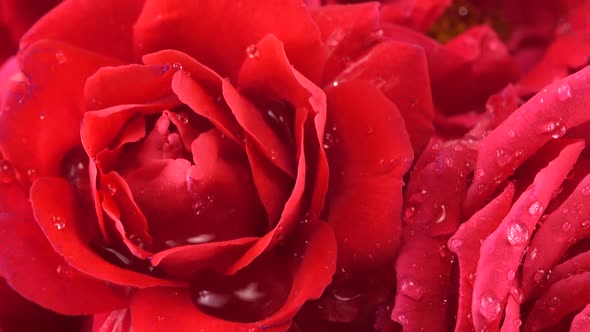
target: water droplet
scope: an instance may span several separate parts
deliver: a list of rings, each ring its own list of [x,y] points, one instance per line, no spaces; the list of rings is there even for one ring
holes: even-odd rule
[[[32,182],[37,178],[38,174],[37,170],[35,169],[28,169],[27,172],[27,176],[29,180],[30,181]]]
[[[502,167],[512,162],[512,158],[511,154],[507,153],[504,149],[500,149],[496,150],[496,160],[499,166]]]
[[[514,138],[515,136],[515,131],[511,129],[507,131],[507,134],[509,138]]]
[[[259,56],[260,54],[258,49],[256,45],[252,44],[253,45],[249,45],[246,49],[246,52],[249,58],[255,58]]]
[[[16,173],[13,167],[12,166],[8,161],[4,160],[0,160],[0,183],[8,184],[11,183],[16,180]]]
[[[188,124],[189,120],[186,114],[182,113],[178,113],[177,116],[178,119],[180,123],[184,124]]]
[[[590,196],[590,185],[587,185],[581,189],[580,192],[583,196]]]
[[[178,70],[183,70],[183,65],[180,63],[174,63],[173,65],[172,63],[172,68]]]
[[[508,227],[507,232],[507,239],[509,243],[513,246],[523,246],[528,243],[529,235],[529,231],[526,225],[518,223],[514,223]]]
[[[542,213],[544,209],[543,205],[538,201],[534,201],[530,206],[528,210],[529,214],[534,216],[538,215]]]
[[[113,197],[116,193],[117,191],[117,187],[114,185],[110,183],[106,184],[104,192],[107,196]]]
[[[46,114],[43,112],[42,111],[39,115],[39,119],[42,120],[44,120],[46,118]]]
[[[458,238],[452,238],[449,243],[450,247],[455,250],[461,249],[460,248],[463,244],[463,240],[462,240]]]
[[[470,284],[473,285],[476,277],[476,274],[474,273],[469,273],[468,277],[467,277]]]
[[[559,297],[555,296],[554,296],[550,298],[546,301],[547,306],[551,307],[552,308],[556,308],[560,305],[561,301]]]
[[[549,133],[550,134],[552,138],[556,139],[561,137],[565,135],[567,131],[567,129],[564,123],[560,120],[556,121],[554,121],[550,122],[547,126],[547,133]]]
[[[338,81],[334,81],[330,84],[334,87],[336,87],[340,84],[339,83]]]
[[[557,92],[558,99],[561,101],[565,101],[570,98],[572,97],[571,87],[568,83],[564,83],[558,87]]]
[[[68,60],[66,56],[63,52],[64,51],[57,51],[55,54],[55,56],[57,63],[61,65],[67,62]]]
[[[171,66],[169,64],[165,64],[161,66],[161,72],[163,73],[168,71],[168,69],[169,71]]]
[[[480,305],[479,309],[481,314],[489,321],[496,320],[499,316],[501,309],[501,305],[499,299],[495,295],[489,294],[484,294],[480,300]]]
[[[401,314],[397,317],[398,319],[397,320],[400,324],[405,325],[409,324],[409,320],[408,319],[405,315]]]
[[[551,270],[538,269],[533,275],[533,280],[538,284],[543,284],[549,280],[551,276]]]
[[[538,248],[535,248],[531,250],[529,256],[531,261],[534,261],[536,259],[538,252]]]
[[[446,208],[444,204],[443,204],[439,206],[440,212],[436,220],[435,219],[435,224],[443,223],[442,222],[446,220],[447,215]]]
[[[140,248],[143,248],[145,244],[143,240],[139,234],[131,234],[129,237],[129,241],[130,241],[134,244]]]
[[[506,276],[508,281],[512,281],[515,277],[516,273],[514,270],[510,270],[508,271]]]
[[[522,303],[524,296],[521,289],[518,287],[512,286],[510,289],[510,293],[513,298],[519,303]]]
[[[65,228],[66,226],[66,225],[63,219],[59,216],[52,216],[51,218],[55,228],[58,230],[61,230]]]
[[[333,146],[335,139],[332,133],[326,132],[324,136],[323,147],[325,150],[329,149]]]
[[[56,269],[57,274],[63,277],[70,277],[72,273],[72,269],[70,265],[65,262],[59,263]]]
[[[513,322],[513,326],[516,328],[520,328],[520,327],[522,324],[522,320],[518,319],[514,319]]]
[[[418,301],[418,300],[422,299],[425,293],[425,289],[421,286],[415,282],[411,280],[405,280],[402,282],[401,289],[401,294],[402,294],[413,299]]]
[[[571,225],[572,227],[571,223],[567,222],[565,222],[562,224],[562,228],[564,232],[569,232],[571,229]]]
[[[210,242],[215,238],[215,234],[201,234],[199,235],[187,238],[186,241],[188,243],[193,244],[197,244]]]
[[[413,206],[408,206],[404,211],[404,220],[408,223],[410,224],[413,223],[413,220],[412,220],[415,215],[416,211],[416,208]]]
[[[485,170],[481,168],[475,170],[475,173],[477,177],[481,177],[485,176]]]
[[[586,220],[581,221],[581,226],[585,228],[590,227],[590,219],[586,219]]]
[[[276,268],[275,264],[262,264],[258,262],[239,271],[232,277],[209,270],[197,272],[191,281],[191,293],[194,304],[202,311],[213,316],[228,320],[242,322],[254,322],[269,316],[281,307],[289,293],[291,280],[288,272]]]

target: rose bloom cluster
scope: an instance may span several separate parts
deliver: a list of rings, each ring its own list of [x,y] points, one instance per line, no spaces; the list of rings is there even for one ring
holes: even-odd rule
[[[590,0],[397,0],[378,2],[299,0],[81,0],[47,1],[1,0],[0,5],[0,211],[0,331],[154,332],[159,331],[246,332],[543,331],[590,331]]]

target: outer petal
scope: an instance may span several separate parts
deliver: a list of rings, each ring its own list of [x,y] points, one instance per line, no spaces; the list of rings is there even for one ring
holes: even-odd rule
[[[458,307],[457,320],[455,327],[456,332],[466,331],[474,327],[471,317],[471,312],[473,285],[482,241],[494,230],[509,211],[514,193],[514,187],[511,183],[507,188],[491,202],[472,216],[468,221],[461,225],[453,236],[448,240],[448,248],[457,255],[460,270]]]
[[[476,330],[498,328],[502,314],[512,282],[508,276],[516,273],[532,232],[536,225],[544,209],[549,202],[554,192],[561,184],[574,164],[584,147],[583,142],[574,142],[565,147],[556,159],[550,162],[548,166],[538,173],[532,185],[517,200],[498,228],[487,238],[482,245],[475,279],[472,306],[472,314]]]
[[[544,272],[549,270],[559,261],[569,248],[579,240],[590,236],[586,219],[590,219],[590,207],[588,203],[588,195],[590,195],[590,176],[586,176],[578,185],[574,191],[555,211],[548,215],[544,222],[536,233],[529,248],[529,253],[523,263],[523,270],[521,287],[525,296],[529,295],[535,287],[539,286],[539,280],[537,280],[540,271]]]
[[[318,81],[322,72],[325,57],[318,30],[308,14],[303,3],[296,0],[255,2],[240,0],[204,0],[187,2],[182,0],[164,1],[148,0],[134,28],[136,50],[140,54],[166,49],[175,49],[189,54],[222,75],[235,78],[241,63],[247,56],[247,48],[269,32],[277,35],[285,44],[286,51],[295,68],[314,81]]]
[[[43,41],[31,46],[20,55],[24,81],[13,82],[4,96],[2,111],[0,115],[0,148],[5,158],[11,161],[20,174],[59,175],[61,159],[71,149],[80,144],[79,126],[84,110],[82,106],[82,91],[85,80],[100,67],[116,63],[116,61],[65,44],[52,41]]]
[[[131,307],[133,329],[140,331],[193,331],[199,328],[213,332],[245,332],[261,330],[275,332],[288,330],[292,318],[305,301],[311,299],[319,297],[324,288],[330,281],[335,268],[335,241],[329,225],[322,222],[316,221],[300,228],[293,236],[296,242],[300,245],[305,241],[303,246],[298,246],[297,256],[302,259],[293,259],[293,252],[286,251],[292,258],[286,257],[283,261],[286,266],[275,268],[294,268],[293,281],[290,294],[282,308],[271,316],[259,322],[253,323],[243,323],[231,322],[207,315],[197,310],[193,304],[187,291],[161,288],[153,288],[141,291],[134,297]]]
[[[470,188],[465,203],[465,208],[468,215],[484,204],[500,183],[507,179],[519,165],[535,153],[540,147],[553,138],[558,138],[564,135],[567,130],[590,120],[590,113],[585,111],[585,105],[590,104],[590,66],[554,84],[550,85],[519,108],[505,121],[481,141],[477,165],[476,175]],[[498,160],[499,151],[504,157]],[[505,138],[510,131],[510,139]]]
[[[22,38],[20,48],[24,50],[37,41],[47,39],[62,41],[90,51],[122,59],[129,60],[133,59],[132,38],[132,27],[139,14],[145,0],[133,0],[123,1],[109,0],[97,2],[84,0],[71,0],[63,2],[36,23]]]
[[[69,184],[60,178],[39,178],[31,189],[31,199],[33,203],[33,209],[38,223],[51,243],[56,252],[64,256],[68,264],[84,273],[113,284],[140,287],[169,286],[182,286],[182,283],[159,279],[143,274],[120,268],[109,263],[91,249],[87,241],[84,237],[84,224],[85,220],[77,218],[73,194]]]
[[[415,153],[419,154],[427,143],[433,133],[434,106],[433,106],[427,60],[422,48],[409,44],[391,41],[387,41],[378,44],[367,53],[348,66],[339,76],[335,78],[335,82],[341,83],[347,80],[358,79],[371,81],[389,98],[394,102],[404,119]]]
[[[64,314],[71,315],[91,314],[97,312],[112,310],[126,306],[128,301],[127,296],[121,288],[110,286],[103,282],[80,272],[70,267],[59,254],[55,252],[35,222],[25,192],[14,182],[0,186],[0,234],[2,245],[0,253],[0,273],[11,287],[26,298],[54,311]],[[57,231],[61,224],[53,225],[60,220],[51,222],[51,228]]]
[[[553,285],[534,303],[533,307],[526,320],[523,331],[527,332],[532,331],[538,331],[544,329],[549,328],[558,323],[569,315],[584,308],[590,301],[590,271],[585,273],[577,274],[570,278],[563,279]],[[575,291],[575,296],[571,296],[573,291]]]
[[[344,5],[332,5],[324,6],[312,9],[312,15],[318,26],[321,32],[322,39],[325,43],[328,50],[328,57],[322,83],[325,84],[332,82],[337,75],[350,64],[350,62],[358,57],[376,42],[382,36],[383,32],[378,30],[380,26],[379,13],[379,4],[375,2]]]
[[[391,262],[398,247],[401,229],[402,177],[409,167],[412,156],[412,152],[402,119],[395,106],[374,87],[367,82],[351,81],[338,86],[327,91],[328,101],[328,126],[332,138],[324,143],[327,151],[330,168],[330,182],[326,208],[328,222],[333,226],[339,245],[339,266],[349,269],[353,267]]]
[[[589,304],[577,314],[576,315],[571,323],[570,332],[586,331],[590,331],[590,304]]]
[[[68,317],[59,315],[23,298],[6,284],[5,280],[0,278],[0,331],[7,332],[32,331],[62,332],[67,331],[79,331],[82,320],[80,317]]]

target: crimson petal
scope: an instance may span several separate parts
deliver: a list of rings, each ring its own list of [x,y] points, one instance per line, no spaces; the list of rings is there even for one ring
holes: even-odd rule
[[[474,326],[470,318],[471,314],[473,283],[475,276],[482,241],[493,232],[504,217],[508,213],[514,194],[514,186],[510,184],[497,197],[483,208],[477,212],[466,222],[460,225],[456,232],[448,241],[448,248],[457,255],[460,270],[459,289],[459,299],[457,317],[457,321],[455,327],[456,332],[466,331]]]
[[[64,262],[64,258],[54,251],[35,221],[25,191],[15,183],[0,186],[0,237],[3,244],[0,253],[0,273],[14,290],[26,298],[45,307],[62,314],[71,315],[91,314],[97,312],[106,311],[124,307],[128,304],[128,300],[122,288],[108,285],[86,274],[79,272],[68,265],[69,259]],[[48,218],[50,232],[58,232],[62,224],[58,224],[57,229],[54,223],[62,223]],[[58,200],[68,197],[56,196]]]
[[[375,264],[390,262],[398,249],[401,230],[402,177],[409,168],[413,156],[408,136],[398,110],[377,88],[366,82],[358,81],[349,81],[327,91],[329,112],[328,117],[328,128],[336,128],[329,133],[334,136],[331,141],[325,142],[330,166],[330,182],[326,208],[328,222],[333,226],[338,242],[339,265],[348,269],[356,265]],[[363,223],[359,229],[360,219]]]
[[[587,229],[589,225],[585,225],[590,218],[590,206],[587,204],[590,193],[590,176],[586,176],[577,186],[574,191],[555,211],[548,215],[533,239],[529,248],[529,253],[523,263],[523,270],[521,287],[525,296],[529,295],[535,287],[540,285],[535,279],[539,271],[547,271],[556,264],[571,246],[578,240],[588,237],[590,233]]]
[[[590,304],[588,304],[575,316],[571,324],[570,331],[571,332],[585,331],[589,331],[590,329]]]
[[[129,61],[133,59],[132,38],[132,27],[142,8],[144,0],[132,0],[126,1],[108,0],[98,3],[81,0],[64,1],[42,18],[26,33],[21,40],[20,50],[25,50],[36,41],[49,39],[62,41],[94,52],[122,59]]]
[[[418,154],[424,148],[433,132],[434,106],[433,106],[427,60],[423,49],[414,45],[391,41],[385,41],[375,46],[366,54],[353,63],[347,68],[334,80],[339,83],[348,80],[357,79],[368,80],[372,82],[389,98],[393,101],[403,116],[415,153]]]
[[[508,276],[516,273],[524,252],[524,248],[528,245],[530,237],[544,209],[552,198],[553,193],[561,184],[574,165],[576,160],[584,148],[583,142],[577,141],[566,146],[556,158],[537,174],[533,183],[518,199],[513,205],[510,211],[505,217],[500,225],[482,244],[475,278],[472,305],[472,315],[476,330],[498,328],[503,310],[505,306],[512,281]]]
[[[278,2],[252,2],[241,0],[203,0],[187,2],[182,0],[165,1],[147,0],[140,16],[134,28],[135,44],[138,53],[142,54],[164,49],[175,49],[189,54],[222,75],[235,78],[241,63],[247,56],[246,49],[268,33],[276,34],[285,44],[287,53],[294,66],[306,76],[317,82],[323,70],[325,51],[320,40],[319,32],[301,1],[290,0]],[[217,39],[221,37],[223,41]]]
[[[65,257],[67,263],[78,270],[100,280],[108,281],[113,284],[138,287],[171,286],[182,286],[181,283],[159,279],[117,267],[107,262],[90,248],[86,240],[81,237],[84,227],[83,220],[77,219],[75,213],[76,209],[72,190],[68,182],[59,178],[47,177],[37,179],[31,189],[31,198],[37,222],[53,246],[55,251]]]
[[[194,305],[188,292],[184,290],[161,288],[154,288],[142,290],[135,295],[131,303],[132,325],[135,330],[148,332],[165,330],[171,328],[177,331],[190,331],[200,328],[213,332],[217,331],[246,332],[261,329],[274,332],[287,331],[295,314],[305,301],[319,297],[325,287],[330,281],[335,269],[335,248],[336,244],[330,226],[323,222],[319,221],[300,228],[293,234],[293,238],[300,246],[304,241],[303,251],[297,255],[302,259],[284,259],[285,266],[276,268],[294,268],[293,282],[290,293],[285,303],[277,312],[261,321],[254,323],[241,323],[228,321],[207,315],[197,310]]]
[[[14,167],[24,175],[59,175],[62,157],[73,148],[80,144],[79,127],[84,110],[82,106],[82,88],[86,79],[99,68],[108,65],[117,64],[116,60],[106,58],[56,41],[42,41],[33,45],[20,54],[21,66],[24,81],[13,81],[5,92],[3,100],[3,110],[0,114],[0,148],[5,158],[11,161]]]
[[[467,215],[472,214],[478,207],[482,206],[492,193],[496,190],[497,186],[510,176],[514,170],[546,143],[552,139],[562,137],[568,129],[578,126],[583,123],[590,121],[590,112],[585,112],[585,105],[590,104],[590,66],[566,78],[547,87],[524,104],[481,141],[476,168],[482,171],[477,171],[465,201],[465,208]],[[498,151],[509,157],[498,160]],[[505,139],[508,131],[514,134],[512,139]]]

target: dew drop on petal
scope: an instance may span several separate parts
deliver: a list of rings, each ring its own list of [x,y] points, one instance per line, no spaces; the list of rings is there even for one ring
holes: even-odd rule
[[[512,286],[510,289],[510,293],[513,298],[519,303],[522,303],[524,296],[521,289],[518,287]]]
[[[16,173],[13,167],[12,166],[8,161],[4,160],[0,160],[0,183],[8,184],[11,183],[16,180]]]
[[[129,237],[129,241],[130,241],[134,244],[140,248],[143,248],[144,246],[145,245],[143,240],[139,234],[131,234]]]
[[[259,56],[260,54],[258,49],[256,45],[252,44],[253,45],[249,45],[246,49],[246,52],[249,58],[255,58]]]
[[[484,294],[480,300],[480,304],[479,309],[481,314],[489,321],[496,320],[499,316],[501,309],[501,305],[499,299],[495,295],[491,294]]]
[[[405,315],[401,314],[397,316],[398,320],[397,320],[400,324],[405,325],[409,324],[409,320]]]
[[[511,270],[508,271],[506,276],[508,281],[512,281],[515,277],[516,273],[515,271],[511,269]]]
[[[528,210],[529,214],[535,216],[540,214],[543,212],[544,208],[541,202],[537,201],[534,201],[530,206]]]
[[[558,99],[561,101],[566,101],[566,100],[571,98],[572,96],[571,86],[567,83],[564,83],[558,87],[557,92]]]
[[[496,160],[499,166],[502,167],[512,162],[512,158],[511,154],[507,152],[503,149],[497,149],[496,152]]]
[[[554,121],[550,122],[547,126],[547,133],[549,133],[550,134],[552,138],[556,139],[561,137],[565,135],[567,131],[567,129],[564,123],[560,120],[556,121]]]
[[[509,243],[513,246],[523,246],[528,243],[529,235],[529,231],[526,225],[518,223],[513,223],[508,227],[507,232],[507,239]]]
[[[51,218],[55,228],[58,230],[61,230],[65,228],[66,226],[66,225],[63,219],[59,216],[52,216]]]
[[[66,56],[63,51],[57,51],[55,54],[55,56],[57,63],[61,65],[66,63],[68,60]]]
[[[567,222],[565,222],[562,224],[562,228],[564,232],[569,232],[571,229],[571,225],[572,227],[571,223]]]
[[[414,300],[419,300],[423,298],[425,291],[424,287],[420,286],[417,282],[410,280],[404,280],[402,283],[400,292],[405,296],[406,296]]]
[[[475,174],[478,176],[476,177],[481,177],[485,176],[485,170],[481,168],[477,169],[476,168]]]
[[[518,319],[514,319],[513,322],[513,326],[518,329],[522,324],[522,320]]]
[[[434,220],[435,224],[441,223],[446,220],[447,214],[446,208],[444,204],[441,204],[439,208],[440,210],[438,215],[435,221]]]
[[[456,250],[460,249],[460,248],[463,244],[463,240],[462,240],[458,238],[452,238],[449,243],[450,247]]]
[[[509,138],[514,138],[515,136],[515,131],[511,129],[507,131],[507,134]]]
[[[581,189],[580,192],[583,196],[590,196],[590,185],[587,185]]]
[[[585,228],[590,227],[590,219],[587,219],[580,222],[581,226]]]

